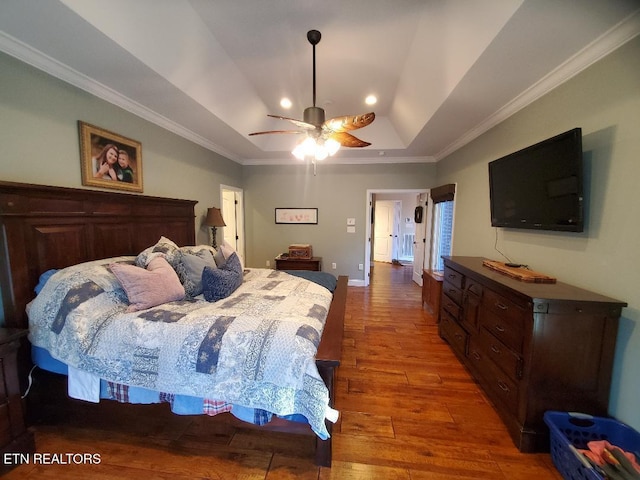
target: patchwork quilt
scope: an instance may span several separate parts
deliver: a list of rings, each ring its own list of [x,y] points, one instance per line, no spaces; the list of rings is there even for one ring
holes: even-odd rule
[[[110,382],[174,394],[205,398],[250,409],[261,409],[281,416],[303,415],[319,438],[328,438],[324,417],[330,414],[328,391],[316,368],[315,357],[332,296],[329,290],[311,281],[269,269],[250,269],[245,272],[243,284],[227,298],[212,303],[196,298],[167,303],[142,311],[127,313],[127,295],[107,266],[115,262],[133,263],[135,257],[118,257],[68,267],[53,274],[28,308],[31,344],[47,350],[53,358]]]

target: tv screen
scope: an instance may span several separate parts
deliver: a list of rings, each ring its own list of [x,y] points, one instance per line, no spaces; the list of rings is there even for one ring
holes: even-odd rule
[[[488,163],[489,165],[491,226],[499,227],[578,232],[583,232],[583,184],[582,137],[580,128],[576,128]]]

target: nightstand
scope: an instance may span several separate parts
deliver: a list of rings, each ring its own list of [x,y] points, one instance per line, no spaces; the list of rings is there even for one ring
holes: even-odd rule
[[[321,271],[321,265],[322,257],[313,257],[309,259],[304,259],[288,257],[275,257],[276,266],[276,270],[300,270]]]
[[[5,453],[30,453],[35,451],[34,435],[26,428],[25,413],[22,401],[18,374],[17,359],[17,353],[21,343],[21,339],[27,335],[28,329],[0,328],[0,455],[4,458]],[[6,471],[11,466],[2,464],[0,468],[0,472]]]

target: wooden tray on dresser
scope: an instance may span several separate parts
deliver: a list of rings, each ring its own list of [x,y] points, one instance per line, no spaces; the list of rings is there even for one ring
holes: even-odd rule
[[[523,267],[510,267],[501,262],[489,260],[483,260],[483,266],[484,266],[515,279],[525,282],[534,283],[556,283],[556,278],[548,276],[538,272],[533,271]]]

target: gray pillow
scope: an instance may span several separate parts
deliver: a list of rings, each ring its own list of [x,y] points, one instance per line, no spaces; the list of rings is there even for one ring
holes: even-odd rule
[[[210,302],[214,302],[227,297],[237,289],[243,283],[243,269],[237,254],[233,253],[222,266],[216,269],[206,266],[202,274],[202,281],[203,293],[206,300]]]
[[[196,253],[190,253],[181,250],[176,253],[175,269],[188,297],[194,297],[201,294],[203,290],[202,281],[203,272],[206,267],[217,269],[216,264],[212,253],[208,250],[201,250]]]
[[[163,236],[159,240],[156,244],[145,249],[136,257],[135,264],[140,267],[145,268],[153,258],[160,256],[164,257],[175,270],[173,259],[175,252],[177,252],[179,247],[171,240]]]

